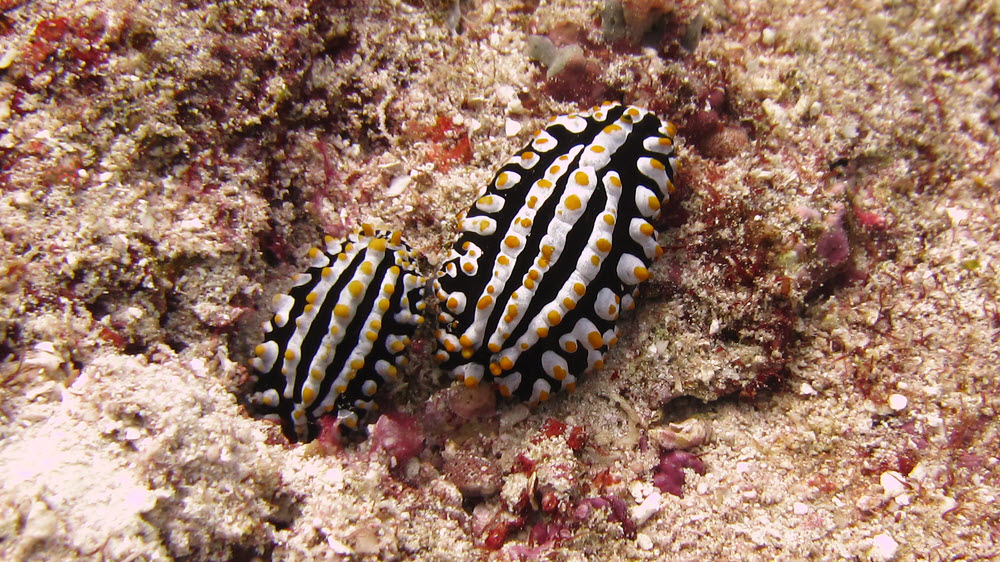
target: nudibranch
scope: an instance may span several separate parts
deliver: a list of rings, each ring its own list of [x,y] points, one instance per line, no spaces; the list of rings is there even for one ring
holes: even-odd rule
[[[286,436],[292,441],[309,441],[318,434],[317,418],[327,414],[335,414],[342,427],[356,428],[368,412],[377,408],[374,397],[381,384],[395,381],[407,361],[405,350],[416,328],[423,320],[425,279],[417,272],[415,255],[398,233],[378,230],[366,224],[360,232],[343,239],[325,238],[325,247],[309,250],[310,267],[295,277],[292,290],[274,297],[274,317],[264,324],[265,341],[256,347],[252,365],[260,374],[250,401],[270,419],[280,422]]]
[[[618,338],[616,322],[622,310],[633,309],[638,285],[649,277],[648,266],[662,252],[654,225],[662,204],[674,190],[674,127],[642,108],[608,102],[589,111],[554,118],[526,147],[503,164],[470,209],[459,216],[460,234],[434,282],[434,291],[440,303],[437,358],[441,366],[470,388],[485,380],[494,383],[502,394],[535,403],[547,400],[553,391],[574,389],[580,375],[603,367],[605,354]]]

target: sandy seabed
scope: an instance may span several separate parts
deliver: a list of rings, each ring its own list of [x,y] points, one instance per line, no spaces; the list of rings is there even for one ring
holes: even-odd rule
[[[1000,2],[756,1],[448,1],[180,2],[0,0],[0,463],[0,558],[13,560],[320,559],[453,560],[973,560],[999,557],[1000,309],[996,302],[1000,211]],[[283,291],[324,232],[339,237],[366,222],[403,231],[431,268],[443,260],[456,229],[453,217],[471,203],[496,166],[550,118],[606,99],[644,106],[678,125],[678,193],[664,210],[660,240],[665,249],[602,372],[586,377],[576,391],[533,408],[451,386],[427,358],[432,337],[419,337],[407,382],[386,399],[371,439],[289,446],[276,426],[247,413],[248,359],[274,292]],[[415,450],[392,439],[400,422],[418,437]],[[657,485],[665,471],[682,481],[679,494]]]

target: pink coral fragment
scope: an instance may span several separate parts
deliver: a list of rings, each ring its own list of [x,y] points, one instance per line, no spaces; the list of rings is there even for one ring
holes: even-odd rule
[[[396,412],[382,415],[374,425],[371,431],[372,446],[374,450],[381,449],[396,459],[397,463],[402,464],[420,454],[424,446],[424,431],[415,417]]]
[[[841,220],[837,220],[830,228],[821,235],[816,245],[816,251],[820,256],[828,261],[831,265],[836,266],[846,261],[850,254],[850,245],[848,237]]]
[[[685,482],[685,475],[683,469],[688,468],[693,470],[700,475],[706,474],[706,466],[696,455],[680,450],[673,450],[665,453],[661,456],[659,465],[654,470],[653,483],[661,492],[683,497],[683,486]]]

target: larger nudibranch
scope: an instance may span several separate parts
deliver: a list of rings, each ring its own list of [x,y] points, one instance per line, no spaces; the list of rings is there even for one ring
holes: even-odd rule
[[[365,224],[362,232],[343,239],[326,238],[324,249],[312,248],[308,254],[312,262],[306,272],[295,276],[295,286],[287,293],[274,297],[275,313],[272,320],[265,323],[266,340],[255,348],[254,368],[262,373],[250,400],[271,419],[281,422],[285,435],[292,441],[309,441],[318,434],[317,419],[324,414],[335,413],[343,427],[356,428],[367,412],[377,407],[373,398],[381,383],[395,381],[407,360],[404,353],[417,324],[422,322],[424,278],[415,272],[414,254],[397,233],[378,231]]]
[[[637,285],[648,278],[651,261],[662,253],[652,221],[658,217],[662,203],[674,191],[674,127],[644,109],[607,102],[591,111],[554,118],[527,146],[503,165],[471,209],[459,217],[461,232],[434,285],[440,304],[437,359],[458,379],[473,387],[483,380],[493,381],[504,396],[515,396],[533,403],[546,400],[552,391],[573,389],[580,374],[602,368],[605,354],[618,338],[615,323],[621,311],[633,308]]]

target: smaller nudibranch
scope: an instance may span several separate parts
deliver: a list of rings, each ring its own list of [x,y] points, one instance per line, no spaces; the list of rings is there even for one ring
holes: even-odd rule
[[[267,418],[280,422],[286,436],[292,441],[311,441],[319,433],[317,418],[327,414],[335,414],[341,427],[352,429],[362,423],[367,413],[376,409],[375,394],[382,384],[396,382],[407,363],[405,351],[418,324],[423,322],[425,278],[417,273],[415,255],[397,232],[380,231],[365,223],[360,232],[343,239],[326,238],[324,247],[309,249],[310,267],[303,273],[296,275],[293,288],[287,293],[274,296],[274,318],[264,323],[265,341],[255,347],[252,365],[260,374],[250,400]]]

